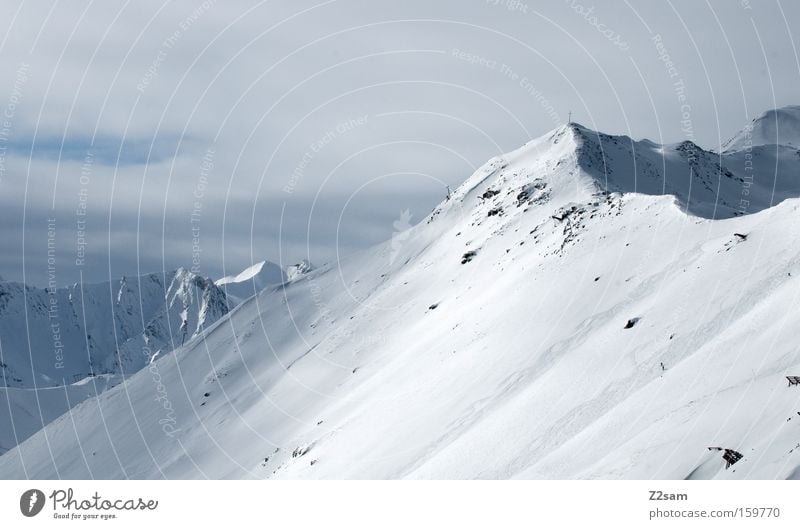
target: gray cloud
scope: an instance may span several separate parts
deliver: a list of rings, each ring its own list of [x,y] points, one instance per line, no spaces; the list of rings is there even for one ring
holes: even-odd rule
[[[359,249],[391,236],[391,222],[408,207],[418,222],[442,198],[444,185],[457,185],[488,158],[514,148],[565,121],[568,115],[592,128],[672,143],[690,138],[707,147],[719,145],[754,116],[771,107],[797,103],[800,69],[792,42],[798,40],[800,5],[756,0],[741,3],[564,1],[543,3],[485,0],[424,2],[338,0],[317,2],[83,1],[56,4],[52,12],[25,2],[16,17],[5,17],[0,44],[0,113],[18,92],[19,101],[6,121],[0,189],[1,276],[21,280],[23,241],[26,279],[42,283],[43,236],[50,215],[59,219],[60,282],[74,282],[80,269],[92,279],[191,264],[191,216],[200,195],[205,272],[212,275],[241,269],[253,260],[310,257],[317,262],[335,259],[337,240],[342,252]],[[90,258],[83,270],[70,265],[81,193],[86,196]],[[21,65],[26,65],[25,83],[14,83]],[[675,82],[682,81],[685,100],[680,100]],[[8,2],[7,13],[16,13],[19,2]]]

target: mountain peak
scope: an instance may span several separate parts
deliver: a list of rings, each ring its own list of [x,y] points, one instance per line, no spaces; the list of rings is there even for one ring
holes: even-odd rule
[[[678,206],[689,214],[705,218],[728,218],[760,211],[788,198],[800,196],[800,184],[792,176],[800,163],[796,156],[786,156],[779,161],[779,170],[776,174],[776,161],[768,156],[745,162],[736,150],[719,153],[706,150],[689,140],[673,144],[659,144],[649,140],[635,140],[625,135],[612,135],[592,130],[578,123],[570,122],[528,142],[517,150],[492,158],[472,175],[447,199],[434,210],[430,222],[437,216],[452,211],[460,215],[464,205],[491,204],[489,211],[508,211],[518,197],[536,195],[536,204],[546,200],[557,207],[572,203],[592,202],[597,193],[634,193],[656,196],[673,196]],[[795,122],[800,123],[800,107],[787,107],[765,113],[755,122],[753,135],[767,142],[768,123],[779,122],[782,141],[795,141],[791,134]],[[750,170],[756,171],[763,177],[754,182]]]
[[[215,281],[216,285],[224,289],[232,305],[237,305],[246,299],[256,294],[269,285],[275,284],[279,284],[286,280],[286,273],[277,265],[268,261],[260,261],[246,268],[238,274],[226,276]]]

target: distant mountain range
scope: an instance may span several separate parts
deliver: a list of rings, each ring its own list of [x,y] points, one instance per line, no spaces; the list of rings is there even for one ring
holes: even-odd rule
[[[271,283],[279,284],[285,280],[285,274],[277,265],[261,261],[235,278],[225,278],[215,282],[181,268],[164,274],[150,274],[97,283],[78,284],[54,290],[33,287],[15,282],[0,282],[0,400],[8,401],[8,406],[0,406],[0,424],[9,425],[0,432],[0,453],[7,450],[80,401],[105,391],[146,366],[154,359],[190,341],[247,297],[247,290],[260,290]],[[229,289],[237,295],[225,293]]]

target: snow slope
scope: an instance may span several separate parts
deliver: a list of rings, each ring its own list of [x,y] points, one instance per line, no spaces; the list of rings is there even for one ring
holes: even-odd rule
[[[800,325],[800,249],[791,243],[800,237],[800,201],[796,198],[797,172],[776,180],[774,195],[727,157],[686,144],[667,146],[602,135],[571,123],[483,166],[396,245],[388,242],[259,293],[177,349],[98,397],[88,399],[0,458],[0,477],[11,478],[781,478],[800,476],[800,389],[787,387],[785,375],[800,374],[796,330]],[[737,450],[745,457],[728,470],[714,445]]]
[[[68,385],[40,388],[0,387],[0,423],[3,427],[0,431],[0,455],[35,433],[53,420],[67,412],[71,407],[122,382],[122,375],[109,375],[89,377]]]

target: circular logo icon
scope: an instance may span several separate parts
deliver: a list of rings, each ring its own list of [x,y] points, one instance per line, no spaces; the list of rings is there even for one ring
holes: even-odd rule
[[[40,513],[44,506],[45,502],[45,495],[41,490],[35,489],[30,489],[22,494],[20,501],[20,509],[23,515],[27,517],[33,517]]]

